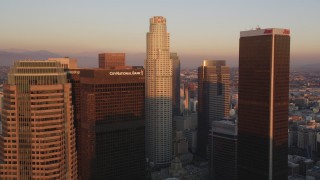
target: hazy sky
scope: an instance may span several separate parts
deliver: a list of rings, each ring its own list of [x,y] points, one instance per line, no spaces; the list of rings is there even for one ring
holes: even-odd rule
[[[225,59],[237,62],[238,56],[239,32],[259,26],[263,28],[275,27],[291,29],[291,56],[293,61],[306,60],[313,62],[320,61],[320,0],[314,0],[230,0],[156,0],[70,0],[0,0],[0,49],[47,50],[58,53],[88,53],[105,51],[112,52],[141,53],[145,52],[146,34],[149,27],[149,18],[153,16],[163,16],[167,18],[167,27],[170,34],[170,50],[177,52],[182,57],[199,57],[215,59]]]

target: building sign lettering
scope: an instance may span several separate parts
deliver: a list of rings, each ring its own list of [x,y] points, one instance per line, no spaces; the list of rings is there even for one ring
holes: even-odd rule
[[[113,75],[111,76],[116,75],[116,76],[127,75],[138,75],[143,76],[143,71],[142,70],[140,71],[129,71],[125,72],[121,71],[123,72],[119,71],[113,71],[109,72],[109,75]]]

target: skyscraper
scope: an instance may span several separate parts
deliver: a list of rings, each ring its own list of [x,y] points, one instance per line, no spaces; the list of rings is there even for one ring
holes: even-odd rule
[[[287,175],[288,117],[289,70],[290,50],[290,31],[287,29],[260,29],[240,32],[239,67],[239,93],[238,116],[238,179],[282,180],[287,179]]]
[[[234,119],[224,118],[219,121],[212,121],[212,128],[209,135],[209,155],[210,153],[209,160],[209,169],[210,179],[219,180],[237,180],[237,125]]]
[[[73,111],[71,89],[71,85],[67,80],[66,74],[61,64],[56,61],[19,61],[15,62],[14,66],[10,71],[8,75],[8,82],[4,86],[4,101],[2,113],[3,129],[3,133],[1,137],[0,152],[0,179],[19,179],[23,180],[32,179],[62,179],[66,180],[73,179],[77,179],[77,159],[75,139],[75,131],[73,123]]]
[[[198,68],[198,84],[199,88],[198,93],[198,155],[206,159],[207,159],[208,138],[209,130],[212,126],[212,121],[217,121],[224,117],[229,116],[230,106],[230,68],[226,64],[225,60],[204,60],[203,65]]]
[[[80,128],[80,101],[81,97],[80,92],[80,68],[78,68],[77,61],[76,59],[66,57],[64,58],[49,58],[48,61],[59,61],[67,74],[67,78],[69,83],[71,83],[72,96],[73,112],[74,118],[74,123],[76,138],[77,159],[78,165],[78,173],[81,172],[81,168],[79,162],[81,161],[81,157],[79,153],[80,151],[79,141],[80,137],[79,138],[80,134],[79,132]]]
[[[169,34],[166,29],[166,18],[159,16],[150,18],[150,32],[147,33],[147,55],[145,63],[146,73],[146,126],[146,156],[155,166],[164,166],[168,165],[172,159],[173,144],[172,133],[172,63],[170,58],[169,43]]]
[[[125,53],[101,53],[98,55],[99,59],[99,68],[101,68],[105,69],[117,66],[125,66]]]
[[[176,54],[178,53],[170,53],[170,58],[172,61],[173,67],[172,65],[173,75],[172,87],[173,93],[172,91],[173,103],[173,115],[180,115],[181,111],[180,113],[180,60],[178,55]]]
[[[145,86],[144,69],[141,67],[127,67],[124,69],[82,69],[80,74],[81,100],[81,121],[79,141],[80,153],[80,163],[81,170],[79,179],[86,180],[114,179],[125,180],[139,180],[144,179],[145,161],[145,111],[144,107],[145,99]]]

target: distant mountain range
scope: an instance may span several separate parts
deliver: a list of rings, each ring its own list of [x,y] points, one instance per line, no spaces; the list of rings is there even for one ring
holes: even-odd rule
[[[0,48],[0,66],[12,66],[14,61],[26,59],[34,59],[38,60],[52,58],[67,57],[76,58],[78,61],[78,67],[98,67],[98,52],[92,52],[76,54],[64,54],[64,55],[56,53],[51,52],[46,50],[32,51],[17,49],[11,49],[1,50]],[[180,55],[181,65],[182,68],[186,67],[189,68],[196,68],[201,65],[203,59],[206,58],[199,55],[184,55]],[[320,63],[305,64],[301,65],[301,61],[293,60],[291,65],[291,69],[299,71],[315,71],[320,72]],[[143,66],[145,58],[145,53],[126,53],[126,61],[127,65],[138,66]],[[237,67],[238,63],[237,60],[227,60],[228,65],[232,67]],[[312,62],[317,62],[316,60]],[[298,63],[294,62],[300,62]]]
[[[45,50],[35,51],[31,51],[20,49],[0,49],[0,65],[5,66],[12,66],[14,61],[28,59],[34,59],[38,60],[52,58],[66,57],[76,58],[78,61],[78,67],[98,67],[98,55],[98,51],[94,52],[90,52],[74,54],[65,54],[55,53]],[[201,65],[203,59],[211,58],[204,55],[178,54],[180,58],[181,62],[181,68],[196,68]],[[138,53],[126,53],[126,64],[133,66],[143,66],[146,55],[143,51]],[[238,64],[236,60],[228,60],[228,65],[235,68]]]
[[[6,66],[10,66],[12,65],[14,61],[24,59],[46,59],[50,57],[61,57],[63,56],[47,51],[43,50],[39,51],[34,51],[16,52],[12,52],[4,51],[0,50],[0,65]]]
[[[0,65],[5,66],[12,66],[14,62],[14,61],[21,60],[33,59],[34,60],[42,60],[50,58],[58,58],[65,57],[67,56],[51,52],[45,50],[35,51],[25,51],[21,52],[17,50],[15,51],[8,51],[0,50]],[[74,54],[70,56],[70,57],[78,59],[78,65],[81,67],[97,67],[98,62],[97,61],[97,55],[93,56],[77,55]]]
[[[78,66],[81,67],[98,67],[98,53],[92,52],[93,53],[77,54],[73,54],[63,55],[56,53],[50,52],[46,50],[34,51],[28,51],[16,49],[12,49],[8,50],[0,50],[0,66],[12,66],[14,62],[14,61],[21,60],[31,59],[36,60],[41,60],[51,58],[56,58],[67,57],[76,58],[78,61]],[[127,64],[130,65],[143,66],[145,55],[144,53],[128,53],[126,54]]]
[[[292,69],[296,71],[309,72],[320,72],[320,63],[316,63],[314,64],[309,64],[297,66],[292,68]]]

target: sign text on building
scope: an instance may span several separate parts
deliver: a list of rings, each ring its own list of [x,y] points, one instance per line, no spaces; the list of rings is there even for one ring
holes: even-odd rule
[[[126,72],[120,71],[113,71],[109,72],[109,75],[117,75],[121,76],[122,75],[141,75],[142,76],[143,75],[143,71],[142,70],[140,71],[130,71]]]

